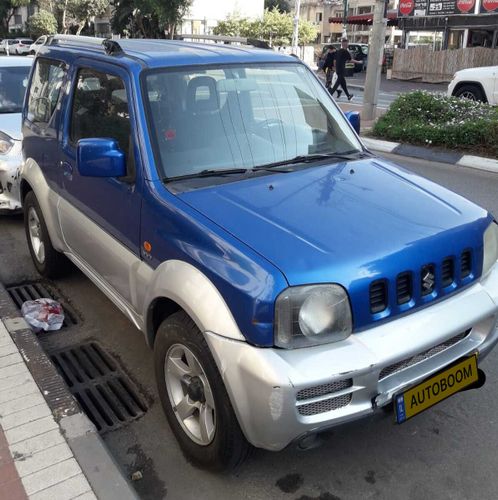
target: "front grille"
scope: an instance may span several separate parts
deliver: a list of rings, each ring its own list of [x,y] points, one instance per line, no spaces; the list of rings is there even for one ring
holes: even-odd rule
[[[296,399],[300,401],[330,394],[334,393],[347,388],[352,387],[353,383],[352,379],[347,379],[308,388],[301,390],[297,393]]]
[[[412,296],[412,281],[410,273],[406,272],[399,275],[396,282],[396,289],[397,303],[400,305],[409,302]]]
[[[442,287],[446,287],[452,284],[454,280],[454,263],[452,258],[448,258],[443,261],[442,266],[441,273]]]
[[[467,250],[462,253],[461,258],[461,279],[465,278],[470,275],[471,271],[471,250]]]
[[[469,329],[421,353],[388,366],[381,371],[379,377],[379,381],[380,381],[394,374],[417,364],[430,358],[444,351],[453,346],[468,336],[471,330]]]
[[[302,405],[298,407],[298,411],[300,415],[306,416],[310,416],[338,409],[347,406],[351,402],[352,398],[352,393],[343,395],[321,401],[316,402]]]
[[[421,272],[420,278],[421,280],[420,284],[421,288],[421,295],[424,296],[429,294],[433,292],[435,287],[435,269],[434,265],[430,264],[422,267]]]
[[[383,280],[381,281],[376,281],[370,285],[370,310],[372,314],[375,314],[381,312],[386,309],[387,305],[387,283]]]

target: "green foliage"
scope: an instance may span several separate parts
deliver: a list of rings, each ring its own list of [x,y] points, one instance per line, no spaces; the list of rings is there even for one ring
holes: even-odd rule
[[[1,30],[3,35],[8,34],[8,26],[10,20],[14,14],[14,10],[19,7],[23,6],[27,6],[30,2],[30,0],[0,0],[0,14]]]
[[[285,13],[291,12],[291,6],[288,0],[265,0],[264,5],[265,9],[271,10],[276,9],[280,12]]]
[[[30,17],[27,23],[27,30],[31,37],[35,39],[43,35],[48,35],[57,33],[57,22],[53,14],[45,10],[41,10]]]
[[[267,41],[273,45],[279,46],[291,44],[293,29],[293,15],[289,13],[281,13],[275,8],[271,10],[265,10],[263,18],[252,20],[245,18],[240,18],[230,17],[223,21],[220,21],[214,30],[214,34],[218,35],[233,36],[241,36],[251,38],[255,38]],[[310,23],[306,21],[300,20],[299,25],[299,42],[302,46],[316,40],[317,32],[314,26]]]
[[[410,143],[436,146],[480,152],[498,157],[498,108],[479,102],[420,91],[402,95],[395,100],[385,114],[378,119],[373,129],[373,135],[387,139]]]

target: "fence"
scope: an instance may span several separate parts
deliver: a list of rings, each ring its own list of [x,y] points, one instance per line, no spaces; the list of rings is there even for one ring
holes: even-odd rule
[[[451,50],[434,51],[429,47],[424,46],[405,49],[396,49],[394,53],[392,72],[392,77],[397,79],[406,80],[418,79],[424,82],[436,83],[439,82],[449,82],[456,71],[463,69],[477,67],[498,65],[498,50],[494,49],[479,47]]]

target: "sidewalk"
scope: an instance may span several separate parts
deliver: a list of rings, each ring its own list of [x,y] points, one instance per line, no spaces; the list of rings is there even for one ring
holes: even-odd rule
[[[98,498],[102,500],[137,500],[137,495],[110,454],[94,426],[81,410],[65,384],[40,346],[36,337],[13,304],[4,287],[0,283],[0,500],[32,499],[37,500],[89,500]]]

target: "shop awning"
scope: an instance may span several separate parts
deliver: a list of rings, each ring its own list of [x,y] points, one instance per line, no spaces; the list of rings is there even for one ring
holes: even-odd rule
[[[354,25],[371,25],[373,21],[373,13],[367,13],[369,14],[353,15],[347,17],[347,24]],[[388,26],[397,26],[398,22],[397,11],[395,10],[391,10],[387,12]],[[343,17],[329,17],[329,23],[343,24]]]

